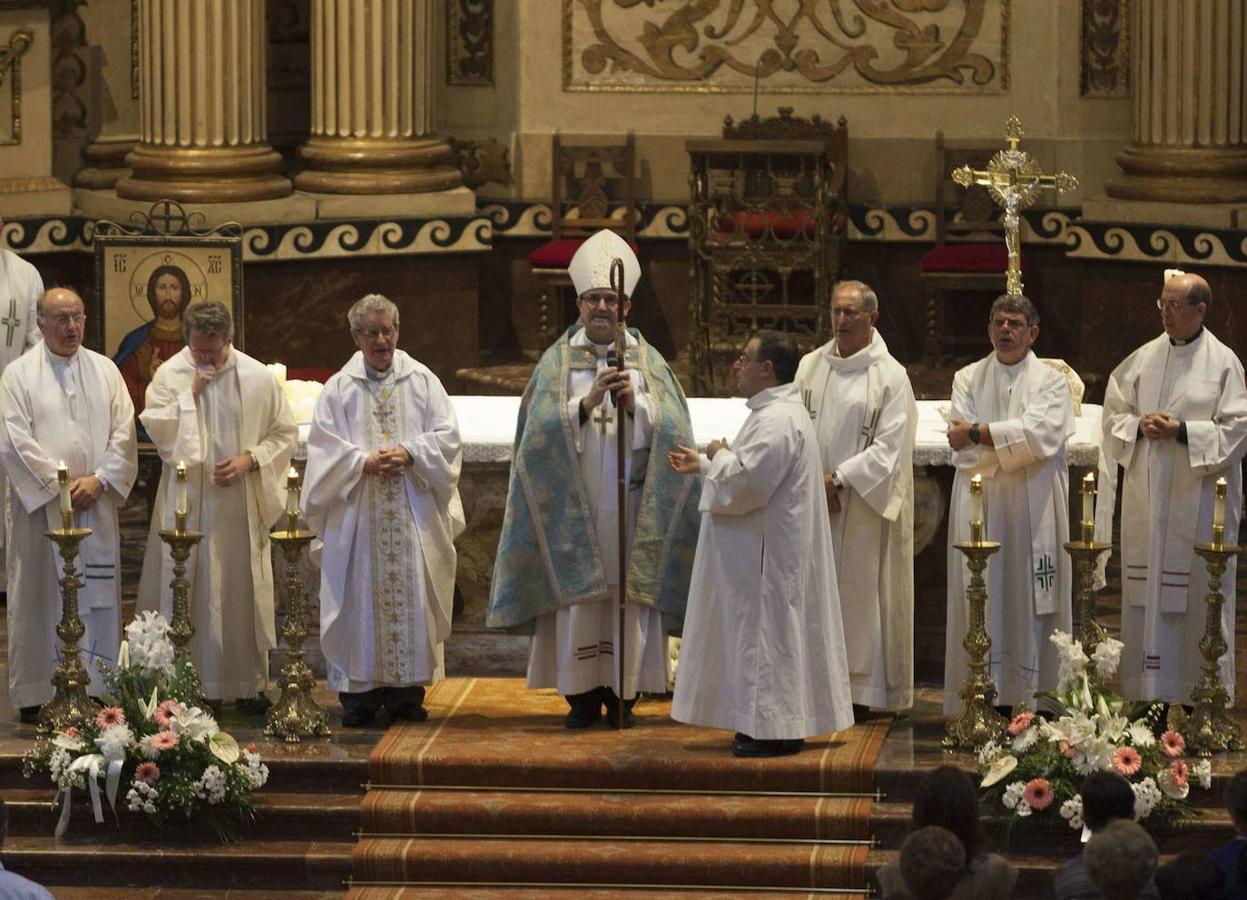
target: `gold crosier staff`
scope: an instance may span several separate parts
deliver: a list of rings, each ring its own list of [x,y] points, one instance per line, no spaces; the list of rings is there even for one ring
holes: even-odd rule
[[[617,405],[616,412],[616,429],[618,561],[618,604],[619,634],[617,652],[617,661],[619,674],[618,685],[617,728],[623,730],[626,710],[625,695],[626,660],[625,655],[626,596],[627,580],[627,545],[626,522],[627,485],[625,467],[627,448],[624,410]],[[626,338],[624,276],[624,262],[617,257],[612,259],[609,276],[610,287],[616,297],[618,313],[615,342],[616,374],[622,374],[625,368],[626,350]]]

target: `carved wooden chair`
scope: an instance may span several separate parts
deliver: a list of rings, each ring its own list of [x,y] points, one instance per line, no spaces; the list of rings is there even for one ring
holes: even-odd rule
[[[780,107],[779,116],[761,120],[756,115],[738,125],[726,119],[722,140],[693,140],[686,143],[691,165],[690,248],[696,281],[688,361],[696,394],[727,394],[732,391],[731,365],[752,330],[772,328],[793,334],[806,351],[828,338],[830,290],[840,270],[846,224],[847,122],[842,116],[838,123],[792,116],[791,108]]]
[[[1003,293],[1006,286],[1007,253],[999,208],[993,202],[986,188],[980,185],[964,188],[952,181],[951,172],[962,164],[983,170],[998,147],[947,147],[943,132],[936,132],[935,211],[936,245],[921,258],[921,277],[927,296],[927,334],[924,351],[924,362],[934,365],[945,359],[949,336],[945,324],[945,297],[961,292],[982,292]]]
[[[566,312],[570,304],[565,294],[572,285],[568,272],[570,261],[584,240],[600,229],[609,228],[616,231],[636,249],[636,159],[634,135],[630,131],[623,144],[569,143],[556,130],[552,139],[552,156],[551,239],[529,255],[528,260],[539,286],[539,307],[543,347],[560,334],[567,323]]]

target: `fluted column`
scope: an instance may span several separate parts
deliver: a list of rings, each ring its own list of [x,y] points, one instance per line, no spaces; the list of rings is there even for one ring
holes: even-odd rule
[[[1106,185],[1107,194],[1124,199],[1203,203],[1237,202],[1247,199],[1247,104],[1244,99],[1247,71],[1244,61],[1247,0],[1136,0],[1133,7],[1134,57],[1134,142],[1116,158],[1124,176]]]
[[[265,52],[266,52],[265,0],[139,0],[140,40],[141,144],[126,158],[134,173],[115,186],[119,197],[152,201],[163,197],[196,202],[238,202],[284,197],[293,190],[290,181],[278,174],[281,158],[266,142]]]
[[[436,51],[435,0],[312,0],[311,43],[312,102],[311,136],[300,152],[309,167],[295,178],[297,188],[308,191],[353,194],[444,191],[460,186],[461,176],[448,143],[432,134]]]

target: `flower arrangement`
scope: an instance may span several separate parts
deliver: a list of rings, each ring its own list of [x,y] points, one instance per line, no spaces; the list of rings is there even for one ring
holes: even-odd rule
[[[104,666],[107,705],[81,728],[71,727],[39,741],[23,760],[26,777],[45,770],[57,788],[62,807],[55,833],[59,838],[68,826],[73,790],[88,790],[96,823],[103,823],[103,799],[115,810],[119,795],[129,811],[145,815],[158,828],[180,813],[186,820],[201,819],[222,841],[232,840],[254,817],[251,793],[265,785],[269,773],[252,743],[241,749],[235,739],[220,729],[212,714],[194,705],[193,671],[186,658],[175,660],[168,624],[160,614],[146,611],[127,626],[116,666]]]
[[[1074,830],[1083,828],[1082,801],[1078,791],[1084,777],[1098,770],[1111,769],[1125,777],[1134,790],[1136,820],[1153,816],[1172,821],[1191,814],[1188,799],[1191,781],[1198,781],[1204,790],[1211,787],[1211,767],[1208,760],[1186,761],[1184,737],[1177,731],[1164,731],[1158,739],[1154,729],[1165,706],[1161,703],[1139,704],[1129,711],[1122,698],[1102,687],[1102,680],[1111,677],[1119,664],[1123,643],[1106,637],[1088,658],[1080,642],[1060,630],[1051,636],[1060,654],[1059,692],[1047,695],[1060,709],[1050,718],[1027,710],[1016,715],[1008,726],[1008,741],[987,743],[978,754],[982,788],[1013,814],[1013,820],[1054,809]]]

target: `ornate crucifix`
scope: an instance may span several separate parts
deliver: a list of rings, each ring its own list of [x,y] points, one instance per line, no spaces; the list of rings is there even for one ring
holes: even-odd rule
[[[1003,218],[1008,256],[1007,267],[1007,293],[1022,294],[1023,290],[1020,262],[1019,211],[1033,205],[1041,189],[1048,188],[1063,192],[1078,188],[1078,179],[1062,171],[1050,176],[1042,173],[1040,167],[1032,157],[1018,146],[1023,136],[1020,120],[1016,117],[1009,117],[1004,134],[1007,147],[997,152],[988,163],[986,170],[975,170],[967,165],[952,171],[952,178],[958,184],[967,188],[974,184],[985,186],[993,200],[1005,210]]]

